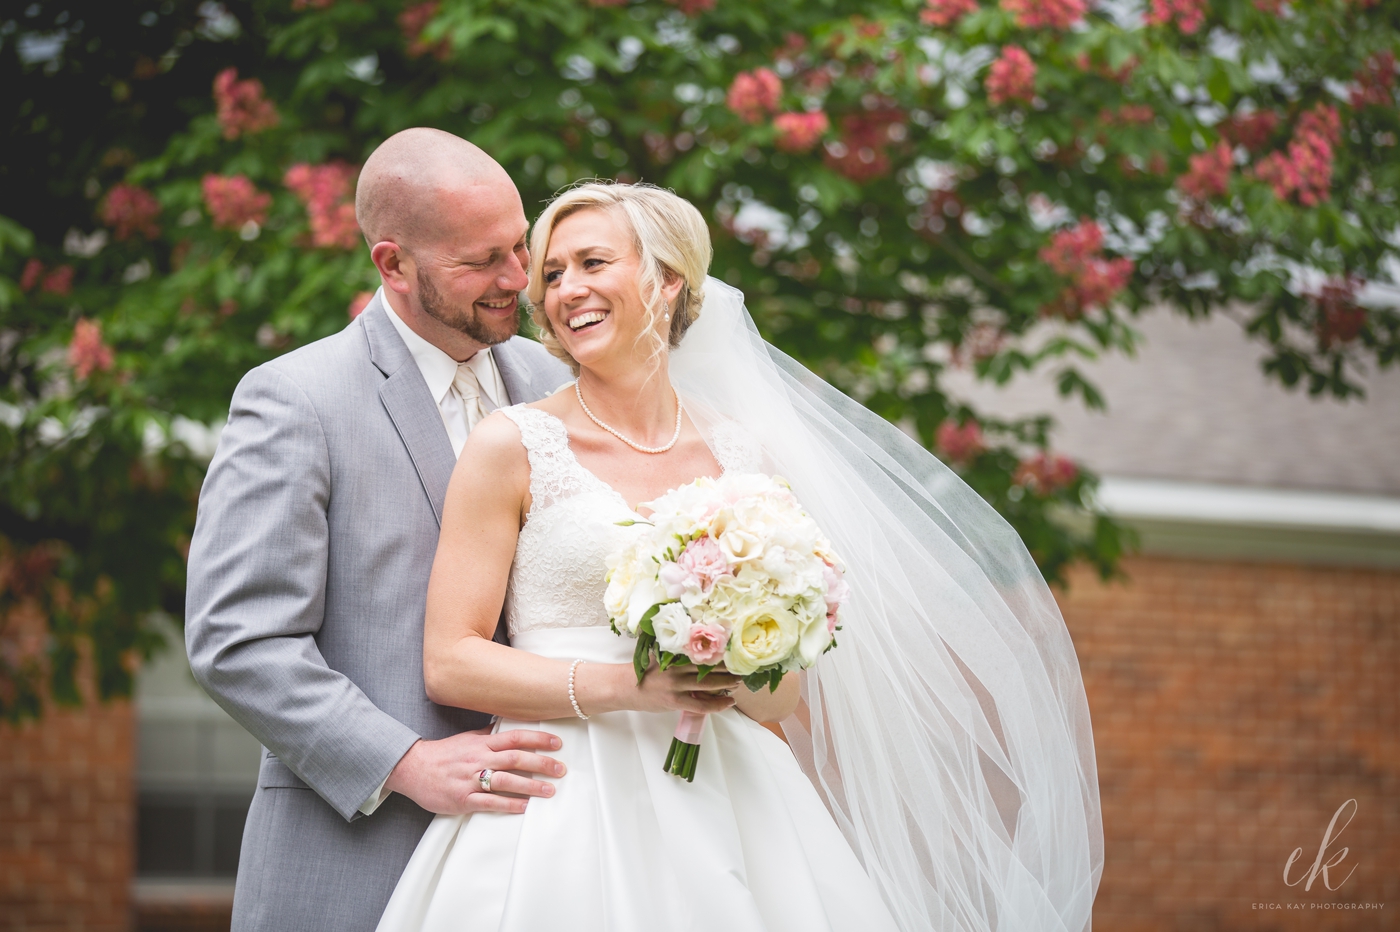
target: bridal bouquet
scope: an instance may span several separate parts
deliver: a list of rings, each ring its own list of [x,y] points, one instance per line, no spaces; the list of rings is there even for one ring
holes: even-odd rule
[[[718,668],[741,677],[749,690],[776,689],[785,673],[810,666],[835,644],[840,605],[850,595],[839,560],[815,522],[805,513],[784,480],[756,473],[695,480],[647,504],[653,511],[649,520],[623,523],[650,525],[647,531],[609,557],[605,605],[615,632],[637,638],[633,661],[640,682],[655,656],[661,670],[677,664],[695,664],[701,678]],[[684,712],[663,768],[690,781],[694,777],[704,714]]]

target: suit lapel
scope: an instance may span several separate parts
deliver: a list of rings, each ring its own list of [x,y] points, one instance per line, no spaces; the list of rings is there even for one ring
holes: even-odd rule
[[[439,525],[441,524],[443,503],[456,460],[439,411],[411,354],[385,314],[381,289],[360,316],[368,340],[371,360],[387,378],[379,389],[379,395],[411,458]]]

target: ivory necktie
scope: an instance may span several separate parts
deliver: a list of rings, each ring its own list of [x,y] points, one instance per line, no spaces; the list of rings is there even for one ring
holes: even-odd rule
[[[477,361],[474,356],[471,360],[459,363],[449,395],[455,394],[461,407],[461,417],[449,419],[457,422],[449,433],[455,451],[459,455],[469,433],[483,417],[497,408],[488,391],[484,391],[473,363]],[[451,398],[445,398],[443,402],[449,402]]]

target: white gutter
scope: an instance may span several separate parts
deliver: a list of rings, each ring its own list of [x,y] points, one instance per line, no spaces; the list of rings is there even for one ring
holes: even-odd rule
[[[1098,489],[1097,504],[1110,515],[1125,519],[1148,519],[1201,524],[1400,534],[1400,497],[1277,489],[1105,476]]]

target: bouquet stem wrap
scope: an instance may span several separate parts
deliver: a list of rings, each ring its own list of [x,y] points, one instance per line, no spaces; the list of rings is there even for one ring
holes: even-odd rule
[[[693,782],[694,778],[703,728],[707,717],[706,713],[682,712],[663,768],[665,772],[682,777],[689,782]]]

